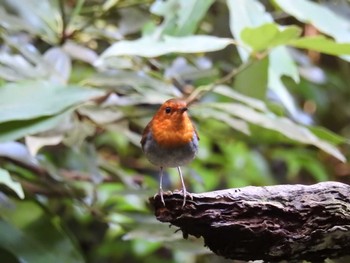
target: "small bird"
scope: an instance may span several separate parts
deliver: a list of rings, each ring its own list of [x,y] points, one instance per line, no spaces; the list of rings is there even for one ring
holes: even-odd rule
[[[141,141],[142,148],[148,160],[153,164],[160,167],[160,177],[159,192],[163,205],[165,205],[162,186],[163,168],[168,167],[177,167],[181,182],[184,199],[183,200],[183,207],[186,202],[186,197],[187,193],[180,166],[182,166],[193,160],[197,153],[198,149],[199,137],[197,132],[187,113],[188,108],[186,102],[180,99],[169,99],[160,107],[152,119],[148,124],[144,130]]]

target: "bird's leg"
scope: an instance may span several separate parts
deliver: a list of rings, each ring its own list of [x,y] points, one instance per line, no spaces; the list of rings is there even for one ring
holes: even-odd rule
[[[177,167],[178,171],[181,181],[183,194],[184,198],[183,199],[183,203],[182,207],[184,207],[186,202],[186,195],[189,195],[191,198],[192,200],[193,198],[190,193],[187,192],[183,177],[182,172],[180,167],[179,166]]]
[[[162,182],[163,176],[163,167],[160,167],[160,179],[159,190],[159,194],[161,198],[161,201],[165,207],[165,204],[163,196]]]

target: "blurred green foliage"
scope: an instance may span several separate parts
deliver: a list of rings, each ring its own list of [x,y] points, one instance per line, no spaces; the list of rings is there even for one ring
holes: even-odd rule
[[[191,237],[186,241],[179,232],[155,220],[147,199],[156,193],[158,186],[158,168],[151,165],[143,155],[139,144],[141,132],[159,105],[170,97],[183,97],[191,101],[190,113],[196,123],[200,136],[200,150],[196,159],[184,171],[187,186],[193,193],[233,187],[287,183],[312,183],[328,180],[350,182],[350,165],[345,161],[349,157],[350,113],[349,65],[350,57],[350,5],[348,1],[270,0],[168,0],[164,1],[134,0],[42,0],[0,0],[0,258],[8,262],[92,262],[226,262],[203,247],[203,241]],[[181,186],[175,169],[168,169],[164,181],[164,188],[172,190]]]

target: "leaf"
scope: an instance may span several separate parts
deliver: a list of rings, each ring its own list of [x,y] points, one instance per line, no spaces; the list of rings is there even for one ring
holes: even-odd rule
[[[49,78],[50,82],[52,82],[60,84],[66,84],[70,78],[72,65],[71,64],[71,59],[68,55],[62,48],[57,47],[53,47],[49,49],[48,49],[43,56],[44,60],[44,63],[43,63],[39,66],[49,68]]]
[[[220,94],[238,101],[243,103],[257,110],[262,111],[267,111],[267,108],[264,102],[260,100],[253,98],[250,97],[235,91],[231,87],[224,85],[218,85],[214,88],[213,92]]]
[[[293,117],[297,118],[298,109],[294,102],[293,98],[281,80],[282,76],[289,76],[297,82],[299,81],[299,75],[295,64],[285,47],[279,46],[274,48],[269,54],[268,84],[268,88],[273,91],[279,100]],[[254,28],[268,23],[272,23],[273,19],[271,15],[265,11],[265,7],[258,1],[254,0],[227,0],[227,4],[230,12],[230,24],[231,32],[240,43],[241,41],[241,32],[246,28]],[[250,56],[250,52],[238,46],[238,50],[241,58],[245,63]]]
[[[268,57],[263,58],[263,59],[255,61],[250,65],[245,70],[241,72],[235,77],[234,84],[234,88],[239,92],[247,96],[254,98],[263,100],[266,96],[266,93],[268,81],[268,71],[269,61]]]
[[[0,143],[0,156],[2,157],[6,157],[8,158],[30,166],[38,167],[40,165],[39,164],[38,160],[33,157],[30,153],[27,147],[23,144],[19,142],[12,141],[8,142]]]
[[[282,117],[278,117],[272,114],[261,113],[254,110],[250,108],[240,104],[228,103],[213,103],[206,105],[209,107],[213,107],[221,110],[234,116],[242,119],[246,121],[260,126],[269,129],[277,131],[281,133],[285,136],[291,139],[301,143],[313,145],[333,156],[343,162],[346,160],[343,154],[333,145],[328,142],[323,140],[319,138],[308,129],[307,128],[294,123],[290,120],[286,118]]]
[[[215,0],[170,0],[166,1],[155,1],[149,10],[154,14],[163,16],[163,23],[159,26],[155,32],[155,34],[165,35],[180,36],[184,36],[192,34],[196,31],[200,22],[205,15],[207,11],[214,1]]]
[[[190,112],[194,114],[193,115],[198,117],[202,119],[206,119],[211,118],[216,120],[221,121],[228,125],[232,128],[247,135],[250,135],[250,131],[248,125],[245,121],[235,118],[224,112],[219,111],[215,109],[206,107],[205,104],[203,107],[198,105],[199,106],[193,107]]]
[[[327,38],[323,36],[317,36],[313,37],[307,37],[293,40],[288,44],[297,48],[303,48],[318,51],[326,54],[338,56],[343,55],[350,55],[350,44],[346,43],[338,43],[331,39]]]
[[[269,23],[253,28],[245,28],[241,33],[241,39],[255,51],[261,51],[275,47],[280,45],[284,45],[288,44],[291,40],[295,40],[299,37],[301,33],[301,29],[295,26],[280,27],[274,23]]]
[[[0,184],[4,184],[5,185],[9,188],[13,190],[18,196],[19,198],[24,199],[24,192],[22,187],[20,183],[18,182],[13,181],[8,171],[0,168]]]
[[[276,47],[270,52],[269,57],[269,63],[270,61],[269,70],[268,88],[272,90],[279,100],[292,116],[296,119],[299,119],[297,118],[299,110],[294,101],[293,96],[289,92],[284,84],[281,79],[284,75],[292,78],[295,82],[299,82],[299,76],[297,67],[294,62],[290,55],[285,47]]]
[[[61,16],[58,8],[58,4],[49,0],[42,0],[40,5],[36,5],[36,0],[28,0],[24,2],[20,0],[12,0],[7,2],[10,6],[31,28],[35,32],[48,42],[57,44],[59,39],[60,34],[58,33],[62,32],[61,25],[62,27],[62,16]]]
[[[350,42],[350,22],[348,19],[336,14],[328,8],[318,3],[306,0],[297,0],[293,1],[285,0],[274,0],[281,9],[285,12],[293,16],[300,21],[311,24],[317,28],[321,32],[328,35],[332,36],[337,42],[341,43]],[[348,61],[350,61],[350,56],[341,56]]]
[[[68,86],[52,83],[45,81],[30,81],[18,83],[8,84],[0,87],[0,123],[12,121],[33,119],[39,117],[55,115],[71,107],[92,99],[103,95],[105,93],[100,90],[75,86]]]
[[[36,155],[41,148],[47,146],[52,145],[56,145],[60,143],[63,139],[63,135],[58,135],[54,136],[30,136],[26,136],[25,138],[25,142],[31,155],[33,156],[37,156]]]
[[[35,263],[40,263],[55,262],[59,259],[60,262],[73,263],[81,263],[85,261],[66,232],[61,228],[58,220],[53,221],[50,217],[46,216],[41,208],[33,202],[20,201],[22,202],[16,202],[16,209],[1,209],[2,218],[0,221],[0,247],[12,253],[20,262]]]
[[[46,131],[57,126],[58,124],[62,123],[67,116],[69,116],[70,110],[58,115],[27,120],[19,121],[6,122],[1,124],[0,135],[0,142],[13,141],[21,138],[27,135],[30,135]]]
[[[164,36],[163,39],[159,39],[148,37],[144,37],[136,40],[130,41],[125,40],[115,43],[102,53],[96,64],[102,63],[101,59],[103,59],[114,56],[132,56],[151,57],[155,57],[171,53],[193,53],[210,52],[220,50],[232,43],[232,39],[226,38],[222,38],[206,35],[191,35],[193,36],[181,37]]]
[[[293,16],[299,20],[305,23],[309,23],[315,26],[319,30],[324,33],[333,37],[339,42],[350,42],[350,24],[349,20],[337,14],[327,7],[312,1],[306,0],[296,0],[292,1],[286,0],[274,0],[283,11]]]
[[[265,12],[265,8],[259,1],[253,0],[227,0],[227,4],[229,9],[230,23],[230,29],[232,34],[238,42],[242,42],[241,36],[241,32],[246,28],[250,27],[251,28],[257,27],[267,23],[272,23],[273,19],[269,13]],[[238,46],[237,48],[240,56],[243,61],[244,62],[248,60],[250,53],[247,49]]]

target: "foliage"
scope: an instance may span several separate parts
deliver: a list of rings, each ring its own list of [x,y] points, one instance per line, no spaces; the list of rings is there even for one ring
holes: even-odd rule
[[[188,188],[195,192],[250,185],[265,185],[279,183],[311,183],[330,179],[348,181],[350,170],[347,160],[349,147],[349,93],[350,19],[341,12],[350,12],[350,4],[344,0],[330,6],[308,0],[286,1],[230,0],[224,1],[202,0],[133,1],[119,0],[96,1],[86,0],[65,1],[33,0],[0,0],[0,23],[0,168],[0,257],[8,262],[53,262],[58,258],[63,262],[164,262],[225,262],[205,249],[200,239],[183,240],[181,234],[155,221],[147,198],[155,193],[158,185],[158,168],[151,165],[142,154],[139,143],[142,130],[160,103],[171,97],[184,97],[191,103],[190,113],[197,125],[200,136],[200,151],[197,158],[184,171]],[[174,169],[169,169],[164,180],[165,189],[174,189],[181,185]]]

